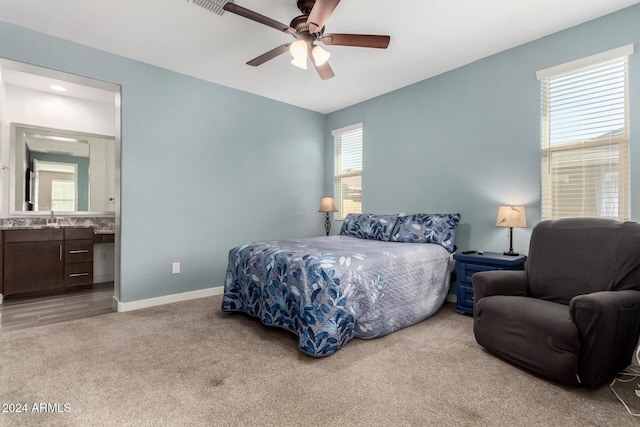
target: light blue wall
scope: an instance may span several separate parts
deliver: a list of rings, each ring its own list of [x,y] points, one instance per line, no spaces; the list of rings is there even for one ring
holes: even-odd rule
[[[514,250],[527,254],[531,227],[540,221],[540,88],[535,71],[624,45],[640,41],[640,4],[619,12],[484,59],[452,71],[328,115],[326,132],[327,150],[327,174],[325,183],[328,193],[332,191],[332,168],[333,148],[331,130],[363,121],[363,211],[379,213],[404,212],[460,212],[463,218],[455,240],[460,249],[480,249],[499,252],[508,249],[508,231],[495,227],[498,206],[502,204],[525,204],[529,229],[514,229]],[[640,51],[629,59],[631,151],[631,218],[640,221],[640,152]]]
[[[120,301],[126,302],[223,285],[228,251],[234,246],[252,240],[310,236],[323,234],[323,219],[317,211],[324,188],[325,116],[320,114],[179,74],[0,22],[0,56],[119,84],[122,88],[121,128],[121,240]],[[171,262],[181,262],[181,274],[171,275]]]

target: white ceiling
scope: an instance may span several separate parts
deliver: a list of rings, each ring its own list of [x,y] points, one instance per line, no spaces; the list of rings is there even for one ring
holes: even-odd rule
[[[391,44],[387,50],[334,46],[325,47],[331,54],[330,63],[337,77],[321,82],[314,69],[302,70],[289,64],[290,56],[286,53],[258,67],[246,66],[246,61],[293,39],[284,33],[233,14],[216,15],[187,0],[118,0],[100,1],[74,0],[1,0],[0,20],[143,62],[322,113],[328,113],[414,83],[521,44],[593,19],[640,2],[636,0],[472,0],[442,1],[408,0],[343,0],[325,25],[327,33],[391,34]],[[295,0],[236,0],[238,4],[286,24],[299,14]]]
[[[54,95],[63,96],[94,101],[112,105],[115,101],[115,93],[119,88],[115,85],[84,78],[66,73],[54,72],[43,68],[1,59],[0,60],[0,66],[4,83],[9,86],[14,86],[47,93]],[[59,92],[52,89],[52,85],[62,86],[66,90],[63,92]]]

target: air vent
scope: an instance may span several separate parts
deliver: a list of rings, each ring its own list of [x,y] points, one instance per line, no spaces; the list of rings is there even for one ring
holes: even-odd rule
[[[223,8],[225,4],[234,2],[234,0],[187,0],[209,11],[221,16],[225,15],[225,11]]]

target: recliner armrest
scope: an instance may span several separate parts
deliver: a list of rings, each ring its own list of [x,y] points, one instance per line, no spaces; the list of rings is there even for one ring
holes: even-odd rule
[[[611,380],[615,374],[629,365],[640,334],[640,291],[630,290],[622,291],[605,291],[575,296],[570,302],[570,316],[577,327],[581,338],[582,348],[580,355],[578,371],[582,384],[588,387],[597,387]]]
[[[528,288],[528,281],[526,272],[521,270],[514,271],[512,270],[495,270],[475,273],[472,277],[472,282],[474,293],[474,300],[476,304],[483,297],[494,295],[517,296],[525,296]]]

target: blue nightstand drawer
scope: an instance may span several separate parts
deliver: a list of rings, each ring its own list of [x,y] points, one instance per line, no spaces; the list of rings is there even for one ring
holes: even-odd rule
[[[500,267],[477,264],[471,264],[461,263],[462,276],[461,280],[463,280],[466,282],[471,283],[472,277],[474,273],[485,271],[491,271],[496,270]]]
[[[468,306],[473,307],[474,298],[473,297],[473,288],[472,286],[468,286],[465,284],[461,286],[462,290],[461,294],[463,298],[464,303]]]
[[[457,292],[456,296],[457,302],[456,308],[459,313],[464,314],[473,314],[474,304],[474,299],[472,281],[472,277],[475,273],[487,271],[502,270],[524,270],[527,256],[507,256],[497,253],[486,253],[482,255],[474,253],[472,254],[454,254],[454,258],[457,263],[456,269],[457,275]]]

